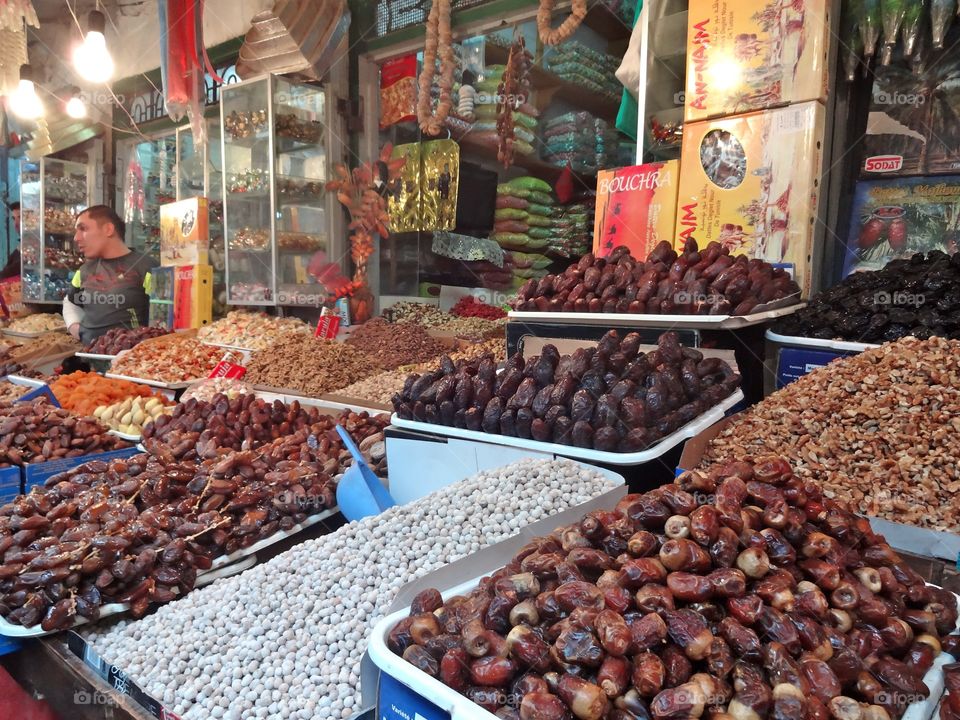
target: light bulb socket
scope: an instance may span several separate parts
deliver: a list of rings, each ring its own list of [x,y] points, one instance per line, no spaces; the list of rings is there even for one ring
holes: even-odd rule
[[[33,69],[31,65],[27,64],[24,64],[20,66],[19,76],[20,80],[25,81],[35,82],[35,78]]]
[[[92,10],[88,16],[88,32],[99,32],[101,35],[105,34],[106,20],[105,15],[101,12],[97,10]]]

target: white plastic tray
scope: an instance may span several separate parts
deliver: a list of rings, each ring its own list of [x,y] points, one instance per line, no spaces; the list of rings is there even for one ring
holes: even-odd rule
[[[49,334],[58,333],[65,333],[67,329],[64,325],[62,328],[40,332],[25,332],[3,329],[2,334],[13,337],[35,339]]]
[[[97,361],[102,361],[111,362],[116,359],[118,355],[99,354],[95,353],[76,352],[75,356],[82,359]]]
[[[794,336],[780,335],[768,329],[765,334],[766,339],[784,345],[806,347],[827,350],[860,352],[881,346],[876,344],[837,340],[827,340]]]
[[[200,382],[203,378],[188,381],[170,382],[164,382],[156,380],[134,377],[108,372],[104,375],[109,378],[116,379],[125,380],[144,385],[169,390],[175,390],[184,389],[193,384]]]
[[[256,558],[252,557],[255,553],[287,538],[330,517],[340,511],[336,506],[321,513],[308,517],[301,523],[286,531],[279,531],[270,536],[259,541],[248,547],[215,558],[210,569],[202,572],[198,572],[196,587],[206,585],[221,577],[225,577],[253,566],[256,562]],[[25,627],[11,623],[0,617],[0,635],[18,638],[33,638],[54,634],[60,630],[43,631],[39,625]],[[121,603],[111,603],[100,608],[100,619],[129,610],[129,604]],[[77,618],[73,627],[88,623],[87,619]]]
[[[508,321],[524,321],[565,324],[594,325],[606,327],[634,326],[697,329],[738,329],[762,323],[792,314],[799,308],[804,307],[804,302],[743,316],[723,315],[680,315],[558,312],[510,311],[508,315]]]
[[[369,640],[368,651],[370,658],[378,668],[444,711],[449,713],[452,720],[497,720],[495,716],[438,680],[428,675],[389,650],[386,644],[388,634],[395,625],[409,615],[409,606],[385,617],[375,626]],[[929,697],[922,702],[911,704],[900,720],[931,720],[944,691],[944,675],[941,667],[955,661],[951,655],[942,652],[923,678],[930,691]],[[491,573],[496,569],[491,569],[475,578],[441,593],[445,601],[455,595],[464,594],[476,588],[481,578]]]
[[[131,442],[140,443],[142,435],[135,435],[123,433],[117,430],[109,429],[108,434],[112,435]]]
[[[44,381],[32,378],[29,378],[19,375],[12,374],[5,377],[8,381],[14,384],[35,389],[42,387],[47,384]]]
[[[300,395],[287,390],[280,389],[259,385],[254,385],[254,394],[258,397],[271,402],[278,399],[288,405],[295,400],[305,407],[316,407],[333,411],[350,410],[356,412],[367,412],[371,415],[384,414],[386,410],[364,406],[360,403],[345,403]]]
[[[395,412],[391,417],[391,424],[396,427],[491,444],[502,445],[590,461],[618,465],[635,465],[656,459],[683,441],[695,436],[723,418],[726,411],[742,400],[744,396],[742,390],[738,389],[731,395],[698,417],[644,451],[633,453],[606,452],[568,445],[531,440],[416,421],[399,419]]]

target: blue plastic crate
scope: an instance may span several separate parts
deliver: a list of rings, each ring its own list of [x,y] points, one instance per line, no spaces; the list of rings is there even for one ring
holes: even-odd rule
[[[451,720],[451,715],[438,707],[413,690],[392,677],[385,672],[381,672],[378,694],[378,709],[377,716],[378,720],[447,720]]]
[[[4,636],[0,636],[0,656],[7,655],[16,652],[22,648],[24,641],[13,638],[9,638]]]
[[[43,484],[46,480],[54,475],[65,472],[85,463],[97,460],[109,461],[110,460],[130,457],[142,452],[135,447],[122,449],[72,458],[68,458],[23,466],[23,492],[28,493],[34,486]]]

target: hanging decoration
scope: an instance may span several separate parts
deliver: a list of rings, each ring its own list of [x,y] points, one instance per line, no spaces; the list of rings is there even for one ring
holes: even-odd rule
[[[351,295],[351,318],[359,324],[372,317],[374,297],[368,286],[368,261],[374,250],[375,236],[386,237],[390,231],[386,197],[392,184],[397,178],[404,163],[404,159],[393,157],[393,146],[388,143],[382,148],[378,160],[371,164],[365,163],[350,171],[344,164],[338,164],[333,168],[337,178],[325,184],[327,191],[335,191],[340,202],[348,211],[351,221],[349,225],[351,245],[351,256],[355,269],[350,289],[342,293]]]
[[[545,45],[556,46],[569,39],[583,21],[587,14],[587,5],[586,0],[572,0],[571,13],[557,28],[552,28],[552,16],[556,0],[540,0],[537,16],[537,26],[540,39]]]
[[[158,0],[161,49],[161,74],[163,85],[165,109],[169,115],[176,123],[188,116],[195,140],[198,144],[206,141],[206,127],[203,121],[203,111],[205,103],[205,73],[209,73],[214,80],[222,84],[222,80],[213,69],[206,52],[202,30],[203,25],[202,0]]]
[[[516,142],[514,112],[529,97],[530,87],[529,77],[532,64],[532,57],[525,47],[525,41],[522,35],[516,34],[510,49],[505,69],[498,86],[496,110],[497,114],[498,159],[505,169],[510,167],[514,160],[514,147]]]
[[[0,4],[0,95],[10,96],[17,88],[20,80],[20,67],[28,62],[26,26],[39,27],[39,23],[35,10],[29,0],[9,0]]]
[[[277,0],[271,10],[259,13],[253,18],[240,49],[236,69],[238,76],[244,79],[268,73],[282,74],[310,81],[320,81],[331,65],[337,49],[349,31],[351,16],[346,0]]]
[[[918,76],[928,64],[930,51],[943,49],[946,35],[954,21],[958,7],[958,0],[846,0],[843,13],[842,36],[844,73],[849,81],[855,80],[862,55],[865,72],[880,49],[880,65],[897,64],[901,58]]]
[[[418,84],[417,116],[420,127],[425,134],[435,136],[440,134],[453,105],[452,94],[456,61],[452,47],[452,40],[450,20],[450,0],[434,0],[427,21],[423,65]],[[437,72],[437,56],[440,60],[439,100],[434,111],[432,100],[432,84]]]

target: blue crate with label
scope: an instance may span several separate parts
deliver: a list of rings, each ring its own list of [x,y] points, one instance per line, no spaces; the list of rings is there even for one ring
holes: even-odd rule
[[[378,698],[377,720],[434,720],[450,720],[451,715],[435,705],[413,690],[386,673],[381,673],[380,678]]]
[[[776,388],[780,389],[818,368],[825,366],[836,359],[845,357],[856,353],[825,350],[815,350],[804,348],[783,348],[779,350],[778,357],[776,380]]]
[[[125,448],[106,452],[27,465],[23,467],[23,492],[28,494],[34,486],[41,485],[49,478],[55,475],[72,469],[87,462],[97,460],[108,461],[130,457],[142,452],[135,447]]]
[[[0,469],[0,506],[12,501],[21,493],[22,485],[21,471],[19,467],[14,466]]]

